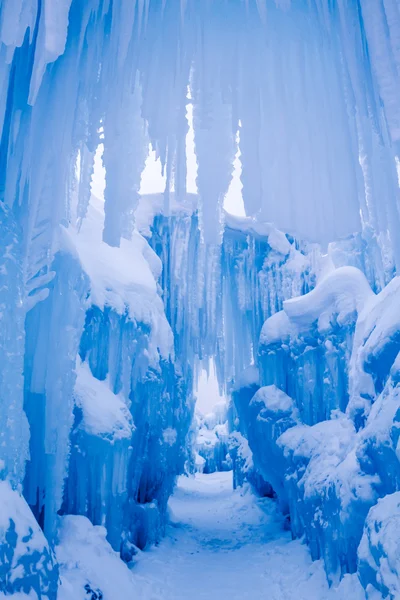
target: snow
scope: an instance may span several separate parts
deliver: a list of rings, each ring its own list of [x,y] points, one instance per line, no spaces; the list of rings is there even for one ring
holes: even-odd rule
[[[123,397],[113,394],[106,381],[100,381],[93,376],[87,363],[84,363],[78,360],[76,369],[77,375],[74,392],[76,404],[82,409],[83,415],[83,420],[80,426],[88,433],[92,435],[98,435],[111,438],[112,440],[126,438],[132,437],[133,427],[132,418],[128,408],[125,403]]]
[[[112,308],[118,313],[123,315],[127,310],[131,319],[151,326],[151,336],[153,343],[160,351],[163,357],[167,358],[172,350],[172,332],[166,319],[162,301],[158,293],[157,280],[161,273],[161,262],[145,240],[138,232],[134,231],[130,240],[122,238],[119,247],[110,246],[102,241],[102,232],[104,220],[104,209],[102,201],[92,196],[88,211],[80,229],[71,227],[63,231],[60,245],[79,257],[83,269],[90,279],[90,301],[101,309],[107,306]]]
[[[361,313],[356,325],[353,348],[349,368],[351,376],[350,383],[350,400],[348,412],[354,419],[359,415],[364,419],[368,416],[371,404],[376,397],[376,391],[371,370],[375,373],[376,380],[382,385],[389,374],[390,369],[398,354],[399,350],[398,333],[400,329],[400,315],[398,299],[400,286],[400,279],[396,276],[378,295],[374,296]]]
[[[56,597],[58,574],[58,569],[48,542],[33,515],[23,496],[17,491],[12,489],[8,481],[3,479],[0,483],[0,557],[0,597],[3,591],[11,595],[15,592],[18,600],[27,597],[34,599],[39,597],[45,600],[52,600]],[[29,596],[22,595],[22,591],[29,591]]]
[[[270,393],[272,405],[284,393],[290,396],[285,403],[290,411],[291,397],[298,417],[285,423],[285,431],[277,430],[280,413],[264,408],[270,386],[260,388],[245,411],[246,399],[243,390],[233,396],[240,418],[239,427],[246,432],[255,465],[265,479],[271,482],[285,510],[289,512],[292,532],[297,537],[305,536],[314,559],[322,556],[329,581],[336,582],[344,573],[357,571],[357,551],[368,512],[381,497],[398,489],[399,471],[397,454],[399,397],[398,388],[398,280],[395,276],[377,295],[373,292],[363,273],[354,267],[344,267],[331,271],[320,279],[314,289],[301,297],[283,302],[283,310],[266,320],[261,335],[261,352],[259,358],[260,384],[276,384],[280,391],[273,388]],[[365,588],[371,580],[366,567],[364,573]],[[375,568],[378,578],[380,567]]]
[[[377,504],[372,507],[367,517],[363,536],[358,551],[361,579],[367,591],[367,598],[372,600],[376,597],[391,598],[395,599],[400,596],[400,546],[398,533],[400,526],[400,492],[396,492],[378,500]]]
[[[234,391],[241,388],[248,387],[259,384],[259,371],[255,365],[251,365],[243,370],[236,379],[232,391]]]
[[[107,304],[116,309],[118,313],[123,313],[127,304],[133,318],[140,313],[135,313],[135,300],[140,302],[140,292],[144,295],[156,295],[156,282],[154,277],[159,275],[161,271],[160,261],[154,255],[154,263],[157,267],[157,271],[154,275],[144,255],[146,242],[140,235],[134,234],[132,240],[121,240],[121,246],[116,248],[103,243],[101,238],[104,213],[101,200],[92,197],[87,216],[83,222],[80,231],[69,229],[65,232],[70,234],[71,242],[75,246],[84,270],[88,275],[92,284],[91,294],[93,303],[102,308]]]
[[[232,492],[232,472],[207,475],[197,474],[194,478],[180,477],[176,492],[170,501],[171,521],[165,538],[158,547],[139,555],[132,571],[135,584],[136,596],[139,600],[172,600],[228,598],[235,600],[262,598],[267,594],[271,600],[298,600],[364,599],[364,595],[355,576],[346,576],[338,589],[329,587],[320,561],[312,562],[307,548],[299,541],[292,541],[289,532],[284,530],[283,521],[271,499],[257,499],[247,487]]]
[[[106,538],[107,532],[105,528],[100,526],[93,526],[86,517],[69,515],[61,518],[60,524],[58,545],[56,547],[56,554],[60,567],[61,583],[58,594],[58,600],[85,600],[89,598],[108,600],[118,600],[136,596],[136,587],[134,578],[126,565],[121,560],[117,552],[112,549]],[[101,591],[102,597],[97,593]]]
[[[238,230],[242,232],[251,233],[254,235],[267,238],[269,244],[273,250],[285,256],[290,252],[291,245],[286,236],[282,231],[277,230],[274,226],[269,223],[264,223],[257,221],[253,218],[249,217],[240,217],[225,213],[225,226],[231,229]]]
[[[297,298],[293,298],[284,302],[284,311],[292,322],[299,328],[305,328],[310,327],[312,323],[318,320],[318,326],[321,331],[330,328],[334,314],[339,325],[344,324],[354,312],[359,314],[373,294],[365,275],[359,270],[353,267],[342,267],[333,271],[319,281],[315,289],[308,294]]]
[[[282,413],[282,415],[288,414],[292,414],[294,407],[293,400],[286,394],[275,386],[269,386],[261,387],[255,394],[250,402],[250,406],[259,403],[263,404],[263,409],[266,414],[271,413]]]
[[[296,332],[296,328],[292,325],[286,312],[284,310],[276,313],[266,320],[261,330],[260,337],[260,344],[265,345],[272,344],[286,340],[292,332]]]
[[[139,202],[135,212],[135,221],[138,231],[144,236],[149,237],[151,234],[151,228],[156,215],[160,215],[165,213],[165,199],[163,193],[155,194],[141,194]],[[195,194],[186,194],[185,198],[177,198],[175,192],[171,192],[169,198],[168,215],[190,215],[194,213],[198,207],[199,197]]]

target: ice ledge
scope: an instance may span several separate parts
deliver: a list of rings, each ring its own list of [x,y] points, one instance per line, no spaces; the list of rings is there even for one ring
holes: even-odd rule
[[[308,330],[317,322],[319,332],[329,331],[335,321],[339,326],[343,326],[350,321],[354,321],[368,303],[372,302],[376,297],[363,273],[355,267],[345,266],[334,270],[324,277],[312,291],[307,294],[284,301],[283,310],[266,320],[260,333],[260,344],[265,345],[279,342]]]

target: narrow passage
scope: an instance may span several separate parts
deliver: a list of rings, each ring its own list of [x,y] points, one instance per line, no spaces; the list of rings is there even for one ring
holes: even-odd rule
[[[284,530],[282,517],[277,513],[273,500],[256,498],[249,489],[232,491],[232,472],[207,475],[197,475],[193,478],[181,477],[174,495],[170,500],[171,520],[166,537],[159,546],[141,554],[133,572],[136,583],[137,598],[141,600],[262,600],[362,600],[355,576],[346,576],[339,589],[328,589],[321,561],[312,562],[308,548],[298,540],[292,541],[290,533]]]

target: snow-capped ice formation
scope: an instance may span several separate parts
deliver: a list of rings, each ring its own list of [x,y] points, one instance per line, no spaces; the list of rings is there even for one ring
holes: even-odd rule
[[[239,415],[239,425],[247,437],[255,466],[265,480],[270,482],[278,495],[282,508],[289,515],[292,532],[297,537],[305,536],[314,558],[323,557],[328,578],[335,582],[346,573],[356,571],[359,559],[361,583],[374,586],[385,597],[396,598],[381,580],[385,571],[375,548],[368,550],[371,528],[368,513],[380,498],[398,491],[400,482],[397,452],[398,438],[398,371],[397,278],[393,279],[380,293],[374,295],[362,272],[352,267],[336,269],[320,280],[315,289],[304,296],[283,302],[283,310],[267,319],[261,331],[258,361],[260,374],[258,385],[249,394],[245,385],[232,392],[232,397]],[[366,527],[358,558],[357,549],[363,534],[364,522]],[[372,567],[366,551],[372,552],[375,562]]]

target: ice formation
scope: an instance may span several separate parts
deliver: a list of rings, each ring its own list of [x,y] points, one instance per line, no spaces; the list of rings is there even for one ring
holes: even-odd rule
[[[231,469],[231,461],[228,452],[228,432],[227,407],[225,401],[220,401],[211,412],[205,415],[198,412],[195,416],[196,425],[195,430],[196,439],[193,445],[193,449],[195,454],[195,470],[203,473],[213,473],[217,471],[227,471]]]
[[[131,576],[115,553],[130,564],[138,551],[159,540],[165,528],[168,501],[177,476],[190,461],[194,407],[193,380],[208,360],[215,360],[220,389],[232,396],[226,416],[204,418],[197,449],[206,471],[233,466],[235,487],[247,480],[262,495],[276,496],[295,537],[304,537],[314,558],[322,558],[329,581],[336,584],[345,574],[357,572],[368,597],[396,598],[399,592],[396,535],[400,483],[398,420],[400,330],[398,266],[400,262],[398,157],[400,150],[400,10],[397,0],[235,0],[204,2],[193,0],[0,0],[0,594],[46,598],[67,597],[71,579],[95,598],[107,593],[107,583],[93,569],[93,547],[98,545],[107,569],[117,569],[128,590]],[[150,144],[160,159],[166,184],[163,193],[139,197],[140,181]],[[230,184],[239,142],[245,219],[224,214],[223,201]],[[187,104],[192,104],[198,194],[187,194]],[[93,172],[99,146],[106,174],[104,199],[93,197]],[[70,568],[71,556],[87,539],[91,548],[80,567]]]

